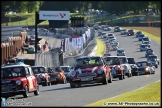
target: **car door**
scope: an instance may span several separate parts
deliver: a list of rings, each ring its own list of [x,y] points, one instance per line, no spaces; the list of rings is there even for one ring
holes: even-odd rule
[[[105,68],[107,73],[106,74],[109,79],[110,75],[110,67],[106,64],[105,60],[101,57],[102,63],[103,61],[104,68]]]
[[[36,78],[33,73],[31,67],[27,67],[29,68],[26,68],[27,79],[29,91],[33,91],[35,88],[36,84],[35,79],[36,81],[35,77]]]

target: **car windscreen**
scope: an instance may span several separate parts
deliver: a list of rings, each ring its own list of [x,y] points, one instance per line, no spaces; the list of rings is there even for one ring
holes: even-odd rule
[[[45,72],[45,68],[43,67],[32,67],[32,69],[34,74],[44,73]]]
[[[118,57],[105,57],[104,59],[107,63],[108,61],[110,65],[119,65],[121,63],[118,61]]]
[[[135,64],[139,67],[143,67],[148,66],[148,63],[146,62],[138,62]]]
[[[77,59],[75,65],[76,67],[81,66],[79,67],[93,66],[97,65],[98,66],[99,65],[103,65],[103,63],[100,57],[91,57],[87,58],[81,58]]]
[[[143,41],[149,41],[149,39],[147,38],[143,38]]]
[[[25,68],[23,67],[8,67],[6,68],[2,68],[1,71],[1,78],[7,78],[20,77],[25,76]]]
[[[65,72],[70,72],[70,71],[69,67],[61,67],[61,69]]]
[[[134,58],[127,58],[129,64],[135,64]]]
[[[127,60],[128,59],[124,57],[120,57],[118,58],[121,65],[122,64],[128,63]]]

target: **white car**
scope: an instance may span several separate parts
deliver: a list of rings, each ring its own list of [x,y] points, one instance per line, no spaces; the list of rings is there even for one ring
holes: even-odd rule
[[[148,45],[149,44],[141,44],[140,47],[140,51],[145,51],[149,48]]]
[[[101,34],[101,38],[105,38],[107,34],[106,32],[102,32]]]
[[[119,42],[118,42],[114,40],[114,41],[111,42],[110,45],[117,45],[119,48]]]
[[[129,64],[127,59],[126,56],[119,56],[119,58],[118,58],[120,63],[124,69],[125,73],[126,76],[131,77],[132,75],[131,68],[130,64]]]
[[[149,42],[150,45],[151,43],[151,39],[150,39],[147,37],[143,37],[142,39],[142,43]]]
[[[110,37],[107,37],[107,40],[115,39],[116,41],[116,37],[112,36],[108,36]]]
[[[117,50],[117,56],[125,56],[125,52],[123,48],[121,48]]]
[[[122,29],[121,31],[121,35],[123,35],[127,34],[127,30],[126,29]]]

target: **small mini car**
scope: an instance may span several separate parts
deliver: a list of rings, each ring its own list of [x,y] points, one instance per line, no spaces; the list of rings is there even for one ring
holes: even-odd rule
[[[33,66],[31,67],[33,71],[33,72],[37,79],[38,80],[38,84],[44,86],[50,86],[51,85],[50,80],[50,76],[49,76],[47,68],[43,66]]]
[[[136,62],[137,67],[138,65],[138,70],[139,74],[155,74],[155,68],[152,64],[152,63],[145,60],[141,60],[141,61]]]
[[[50,73],[49,71],[51,85],[56,84],[60,84],[58,83],[65,84],[67,83],[66,77],[64,71],[60,68],[62,67],[58,66],[56,67],[52,67],[52,71]]]
[[[127,30],[126,29],[122,29],[121,31],[121,35],[123,35],[127,34]]]
[[[117,26],[114,27],[114,32],[120,32],[122,30],[121,27]]]
[[[101,84],[106,85],[108,83],[112,83],[112,77],[110,69],[109,64],[106,64],[105,59],[104,61],[103,57],[97,56],[83,56],[78,58],[77,57],[74,67],[74,71],[73,69],[70,73],[70,87],[73,88],[77,86],[78,87],[82,86],[81,85],[81,84],[98,83],[103,83]]]
[[[104,57],[104,60],[109,63],[111,69],[111,73],[114,79],[115,78],[119,78],[119,80],[121,80],[125,79],[125,73],[124,69],[121,65],[119,61],[118,56],[107,56],[109,57]]]
[[[123,48],[119,48],[117,51],[117,56],[125,56],[125,52]]]
[[[140,51],[145,51],[149,48],[147,44],[141,44],[140,47]]]
[[[136,31],[136,37],[138,38],[139,35],[144,33],[142,31],[138,31],[137,33]]]
[[[151,62],[156,68],[158,68],[159,62],[159,57],[156,55],[150,55],[147,57],[147,61]]]
[[[131,29],[129,31],[128,29],[127,36],[131,36],[135,34],[135,31]]]
[[[149,48],[146,50],[145,57],[148,57],[150,55],[154,55],[154,51],[150,48]]]
[[[135,63],[135,59],[132,57],[127,57],[128,63],[129,63],[131,68],[132,76],[136,76],[134,75],[138,76],[139,74],[137,65]]]
[[[23,63],[19,64],[16,64],[1,66],[1,97],[11,97],[13,96],[22,94],[24,98],[26,98],[28,97],[30,92],[34,92],[34,95],[39,95],[39,87],[37,79],[34,75],[32,69],[30,68],[32,67]]]
[[[147,42],[150,44],[151,44],[151,39],[149,39],[149,38],[145,36],[145,37],[142,38],[142,43]]]

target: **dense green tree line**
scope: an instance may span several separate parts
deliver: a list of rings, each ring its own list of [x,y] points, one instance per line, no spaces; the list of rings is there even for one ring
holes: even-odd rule
[[[3,1],[1,4],[1,11],[3,12],[11,10],[17,12],[26,12],[30,13],[39,10],[48,10],[63,11],[67,11],[74,12],[77,10],[81,13],[83,13],[87,11],[89,9],[95,9],[104,10],[110,13],[116,13],[114,14],[124,13],[127,11],[134,11],[132,12],[137,13],[140,11],[144,12],[150,6],[154,8],[157,12],[160,11],[161,13],[161,2],[159,1],[93,1],[60,1],[62,2],[56,1]]]

